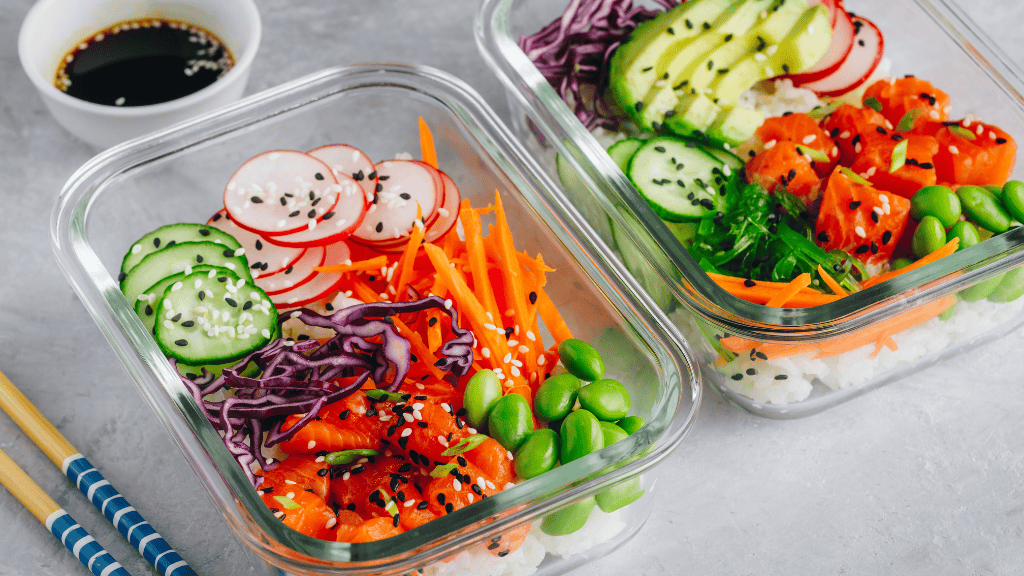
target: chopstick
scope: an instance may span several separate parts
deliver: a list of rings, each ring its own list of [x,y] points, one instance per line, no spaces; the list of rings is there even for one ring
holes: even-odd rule
[[[12,419],[43,451],[93,504],[162,576],[197,576],[187,564],[155,530],[73,445],[63,436],[13,384],[0,370],[0,406]]]
[[[132,576],[64,510],[51,498],[4,452],[0,449],[0,482],[56,537],[96,576]]]

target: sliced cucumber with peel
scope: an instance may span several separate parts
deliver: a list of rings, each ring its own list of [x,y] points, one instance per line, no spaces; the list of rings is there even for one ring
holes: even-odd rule
[[[241,248],[240,244],[233,236],[216,228],[202,224],[188,223],[177,223],[164,226],[148,233],[134,243],[128,253],[124,256],[121,267],[121,281],[125,275],[142,261],[148,255],[174,245],[186,242],[211,242],[222,245],[233,250]]]
[[[194,266],[204,264],[226,268],[242,278],[251,281],[247,260],[244,255],[239,253],[240,248],[235,249],[213,242],[182,242],[149,254],[128,272],[121,284],[121,289],[129,303],[134,307],[140,295],[163,278],[189,270]]]
[[[638,149],[629,162],[627,174],[634,185],[659,217],[671,222],[690,222],[698,220],[707,212],[720,210],[721,198],[714,183],[714,177],[722,172],[723,163],[693,142],[669,136],[662,136],[649,139]]]

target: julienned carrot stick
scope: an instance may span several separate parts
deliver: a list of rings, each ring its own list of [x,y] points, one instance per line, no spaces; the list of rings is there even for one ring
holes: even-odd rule
[[[424,344],[420,335],[405,324],[396,316],[392,316],[391,318],[398,333],[410,342],[413,354],[418,357],[419,363],[429,371],[432,375],[438,379],[444,379],[444,373],[434,365],[438,359],[434,353]]]
[[[485,358],[491,356],[491,362],[496,366],[502,361],[508,353],[508,346],[504,336],[498,337],[495,329],[486,329],[485,325],[494,326],[487,318],[485,310],[470,289],[459,271],[451,267],[448,259],[443,250],[431,244],[425,244],[424,248],[438,275],[443,277],[452,299],[459,303],[460,307],[466,318],[473,326],[473,330],[479,340],[489,348]]]
[[[419,133],[420,139],[422,160],[434,168],[438,167],[433,137],[431,132],[425,121],[422,117],[418,117]]]
[[[789,283],[789,285],[766,302],[764,306],[771,307],[783,307],[803,289],[809,287],[811,281],[811,277],[809,273],[804,273],[799,275]]]
[[[387,257],[382,255],[370,259],[334,265],[323,266],[315,268],[316,272],[339,273],[344,273],[354,271],[374,270],[387,266]]]
[[[523,271],[514,247],[511,231],[506,216],[499,192],[495,189],[495,206],[498,255],[504,284],[506,305],[510,306],[513,313],[515,333],[520,340],[525,338],[525,332],[531,329],[532,324],[526,308],[528,295],[523,285]],[[523,355],[524,372],[529,375],[536,372],[536,351],[531,347],[524,344]]]
[[[865,289],[930,263],[952,254],[956,251],[959,245],[959,238],[954,238],[937,250],[903,268],[869,278],[862,283],[862,287]]]
[[[494,318],[498,318],[499,310],[491,285],[488,273],[489,268],[485,249],[482,239],[482,232],[479,214],[472,208],[466,198],[460,211],[460,215],[465,233],[467,253],[469,261],[474,288],[476,293],[481,295],[483,305],[486,311],[490,312]]]
[[[797,289],[793,293],[794,283],[781,283],[766,281],[756,281],[710,273],[709,277],[725,290],[737,297],[756,304],[768,305],[774,299],[785,296],[784,305],[790,308],[799,308],[816,306],[826,304],[838,300],[840,296],[824,294],[797,283]],[[806,274],[808,280],[810,274]]]
[[[572,333],[568,326],[557,310],[550,298],[542,288],[538,293],[538,311],[545,325],[557,344],[564,340],[573,338]]]
[[[417,253],[423,239],[425,233],[425,229],[421,222],[422,218],[422,209],[417,205],[416,225],[413,226],[413,230],[409,237],[407,244],[400,259],[399,269],[399,273],[392,287],[392,290],[395,296],[395,301],[401,301],[404,289],[411,277]]]
[[[838,282],[819,265],[818,270],[819,275],[828,287],[838,296],[844,297],[848,295],[847,293]]]

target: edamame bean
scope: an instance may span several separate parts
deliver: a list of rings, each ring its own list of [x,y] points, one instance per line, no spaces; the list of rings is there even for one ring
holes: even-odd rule
[[[893,270],[898,270],[910,265],[913,262],[909,258],[901,257],[893,260],[890,269]]]
[[[1001,200],[1004,192],[1004,187],[997,185],[986,185],[982,187],[990,192],[994,197]]]
[[[947,242],[951,241],[955,238],[959,238],[958,251],[965,249],[978,243],[981,241],[979,231],[972,223],[965,221],[961,221],[954,225],[947,233],[946,238]]]
[[[560,431],[560,457],[563,465],[604,448],[604,434],[599,421],[591,412],[585,409],[579,409],[572,412],[563,420]]]
[[[987,298],[999,286],[1003,279],[1003,275],[1000,274],[973,285],[960,291],[959,295],[962,300],[969,302],[975,302]]]
[[[919,221],[925,216],[935,216],[945,228],[952,227],[961,217],[961,202],[955,193],[947,187],[939,185],[934,185],[922,188],[912,195],[911,202],[911,215],[913,219]]]
[[[559,439],[558,434],[554,429],[542,428],[530,433],[516,451],[514,457],[514,471],[520,477],[526,479],[533,478],[553,469],[559,458]]]
[[[484,369],[475,373],[468,382],[464,393],[464,406],[467,412],[467,418],[471,425],[477,428],[482,428],[487,424],[489,415],[491,411],[502,396],[503,392],[501,384],[495,372],[489,369]]]
[[[604,446],[607,447],[629,436],[627,432],[615,423],[606,421],[601,421],[600,424],[602,430],[604,441]]]
[[[977,225],[996,233],[1002,233],[1010,228],[1010,218],[997,199],[987,190],[978,186],[966,185],[959,188],[957,192],[961,202],[964,214]]]
[[[1002,280],[993,292],[988,295],[988,299],[993,302],[1001,303],[1014,301],[1024,295],[1024,267],[1020,267],[1003,274]]]
[[[1003,188],[1002,200],[1004,206],[1013,219],[1024,224],[1024,183],[1017,181],[1008,181]]]
[[[641,428],[645,423],[641,417],[637,416],[629,416],[624,418],[616,424],[631,435]]]
[[[612,379],[600,379],[584,386],[579,390],[578,399],[582,407],[594,414],[599,420],[614,422],[627,416],[630,409],[630,396],[625,387],[617,381]]]
[[[575,532],[584,526],[596,503],[596,499],[592,496],[549,514],[542,520],[541,530],[548,535],[557,536],[567,535]]]
[[[517,393],[503,395],[494,406],[488,417],[488,427],[489,435],[507,449],[514,452],[533,429],[532,415],[529,404],[525,398]]]
[[[589,344],[577,339],[565,339],[558,345],[558,351],[561,362],[569,372],[584,381],[591,382],[602,378],[604,374],[604,363],[599,353]]]
[[[924,216],[919,223],[912,237],[912,250],[915,256],[921,258],[939,249],[945,244],[946,238],[946,234],[941,222],[935,216]]]
[[[539,419],[548,422],[560,420],[570,413],[575,405],[581,385],[580,379],[569,373],[563,373],[552,376],[542,383],[534,396],[534,410]]]

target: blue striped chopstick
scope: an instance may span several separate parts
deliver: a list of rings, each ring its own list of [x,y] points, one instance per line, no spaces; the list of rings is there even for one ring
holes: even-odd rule
[[[10,381],[4,374],[0,371],[0,406],[46,454],[93,504],[162,576],[197,576],[192,569],[156,531],[100,473],[38,410]]]
[[[96,576],[131,576],[128,572],[90,535],[64,510],[37,485],[7,454],[0,450],[0,482],[42,522],[52,534],[56,537]]]

